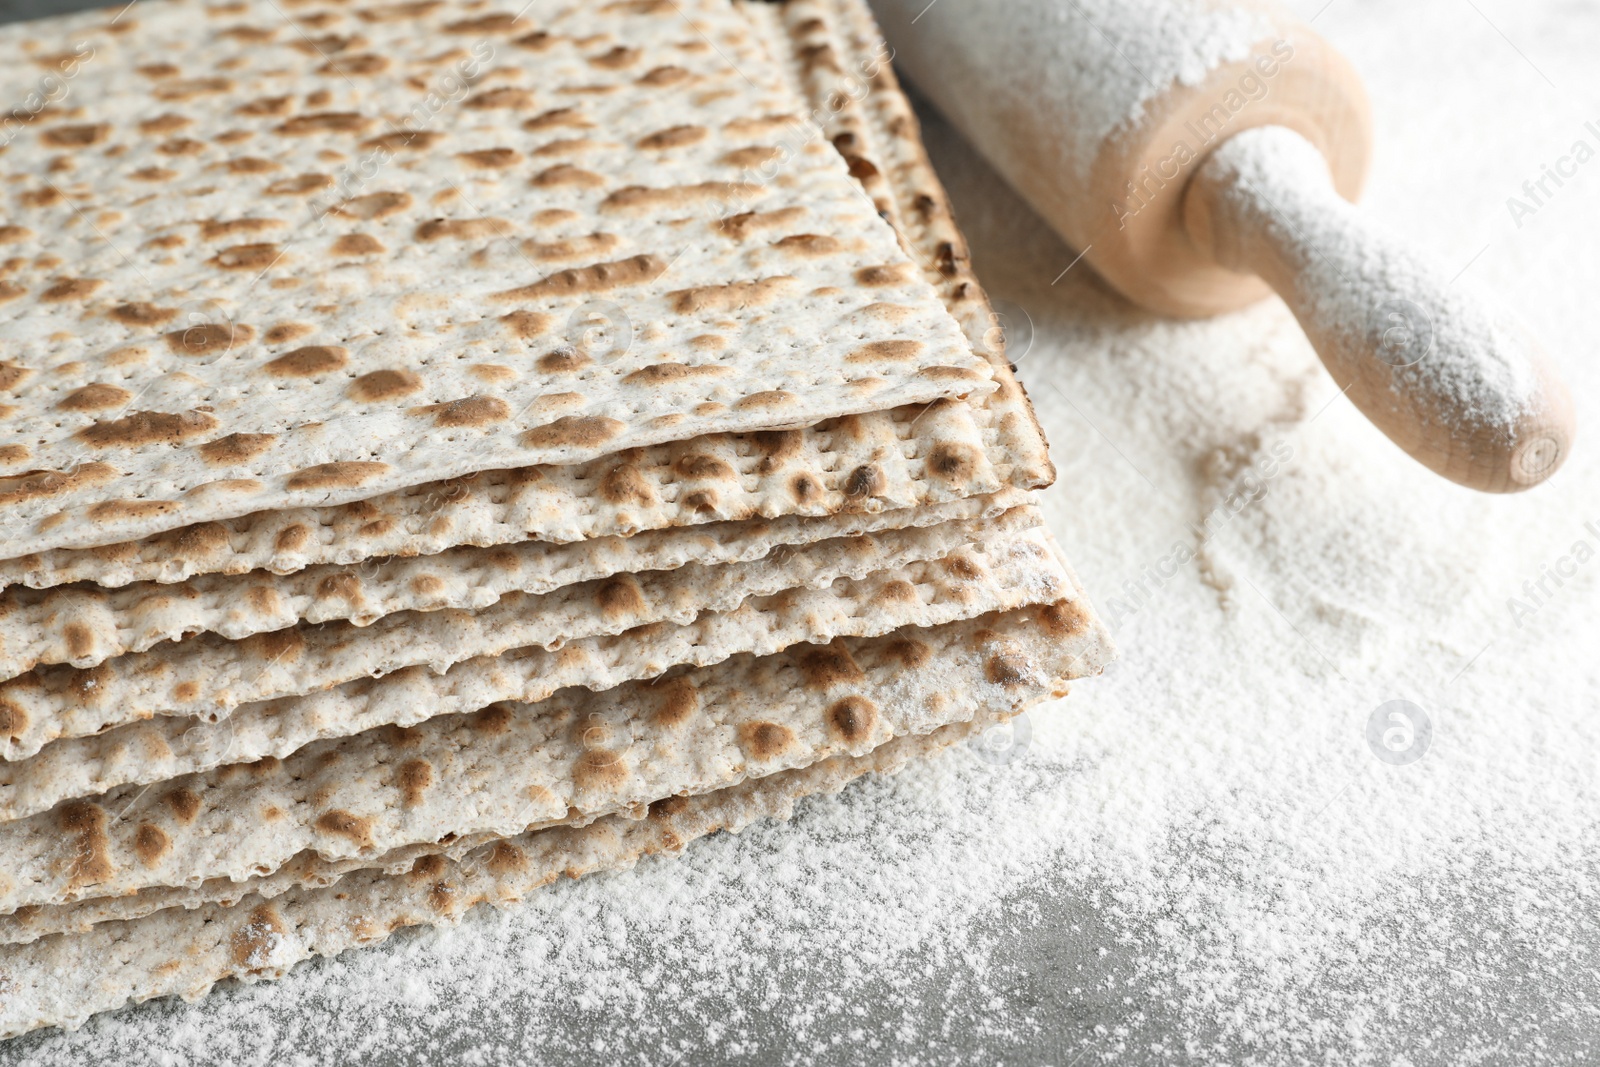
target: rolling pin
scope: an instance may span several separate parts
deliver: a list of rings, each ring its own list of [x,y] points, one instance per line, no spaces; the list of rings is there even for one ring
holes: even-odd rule
[[[1407,453],[1446,478],[1481,491],[1524,490],[1550,477],[1569,453],[1575,430],[1571,396],[1547,357],[1519,322],[1426,256],[1368,222],[1356,208],[1371,154],[1370,108],[1351,65],[1311,30],[1271,3],[1160,0],[872,0],[898,67],[1101,276],[1132,301],[1165,316],[1208,316],[1240,308],[1275,292],[1287,303],[1334,380],[1365,415]]]

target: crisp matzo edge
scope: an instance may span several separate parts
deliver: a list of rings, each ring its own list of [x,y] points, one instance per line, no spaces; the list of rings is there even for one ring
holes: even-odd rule
[[[213,906],[168,910],[138,920],[106,924],[82,934],[52,937],[32,945],[0,947],[0,977],[7,993],[0,1001],[0,1037],[12,1037],[47,1026],[76,1029],[94,1014],[168,995],[196,1001],[218,982],[231,977],[249,983],[282,978],[303,960],[376,944],[404,926],[455,924],[475,905],[510,906],[555,880],[631,868],[641,857],[677,853],[695,839],[723,830],[735,833],[763,818],[788,819],[797,799],[836,792],[866,773],[894,773],[913,760],[928,758],[1008,717],[1002,710],[925,735],[898,738],[864,756],[834,758],[702,796],[654,804],[646,820],[614,816],[580,828],[554,828],[487,845],[462,861],[424,858],[407,875],[368,873],[343,879],[338,888],[299,890],[275,901],[242,900],[237,907]]]
[[[615,800],[610,787],[626,783],[639,794],[627,803],[651,800],[645,781],[680,759],[700,759],[671,734],[635,736],[630,727],[627,744],[659,747],[650,757],[624,757],[579,727],[576,737],[560,736],[568,726],[541,715],[440,714],[496,706],[516,697],[526,684],[514,674],[528,664],[484,661],[485,684],[454,707],[429,693],[430,683],[452,676],[394,676],[371,683],[371,691],[390,714],[397,705],[425,718],[405,732],[379,727],[350,738],[350,716],[335,711],[319,723],[338,736],[289,748],[287,756],[221,767],[149,788],[131,784],[0,825],[0,914],[26,906],[132,892],[151,885],[190,885],[213,877],[242,878],[276,869],[306,847],[331,860],[457,833],[506,833]],[[729,633],[705,644],[766,654],[804,642],[886,633],[905,625],[935,625],[1071,596],[1075,584],[1041,532],[1033,530],[983,556],[973,550],[953,554],[935,567],[920,565],[831,589],[784,594],[793,607],[769,602],[728,614]],[[587,661],[565,697],[541,670],[532,677],[555,700],[604,706],[600,693],[630,678],[653,678],[675,663],[694,663],[694,649],[669,648],[654,662],[660,643],[621,641],[628,665],[610,675]],[[1078,599],[1049,619],[1045,636],[1057,641],[1099,629],[1087,604]],[[175,793],[205,800],[192,808],[169,801]],[[531,663],[559,662],[563,654],[538,651]],[[996,652],[988,669],[1002,672],[1007,660]],[[561,782],[573,782],[581,793],[562,797]],[[786,744],[758,745],[781,757]],[[427,770],[408,770],[414,758],[425,761]],[[710,662],[727,659],[718,648]]]
[[[216,721],[242,705],[285,701],[360,680],[378,679],[414,668],[441,675],[470,660],[490,669],[496,657],[526,658],[536,652],[616,647],[606,639],[628,631],[645,635],[645,627],[685,626],[706,615],[706,632],[732,632],[713,624],[707,612],[752,619],[763,606],[787,603],[783,593],[818,589],[842,579],[884,581],[905,566],[943,558],[980,540],[1001,548],[1013,533],[1039,524],[1035,509],[1022,507],[987,525],[972,521],[830,541],[798,551],[778,550],[776,560],[640,575],[621,574],[534,597],[514,594],[481,613],[450,611],[391,616],[366,629],[339,623],[286,629],[234,642],[203,636],[112,659],[89,671],[43,667],[0,684],[0,708],[18,744],[36,748],[71,738],[113,738],[113,728],[160,718]],[[150,738],[123,750],[132,763],[158,764],[165,752]],[[16,778],[16,761],[0,763],[0,791]],[[158,727],[170,741],[192,723]],[[574,665],[580,654],[570,650],[563,664]],[[62,766],[67,757],[58,753],[49,762]],[[601,657],[608,672],[616,666],[611,657]],[[657,663],[665,651],[650,650]]]
[[[858,755],[895,737],[920,734],[979,714],[987,707],[1014,706],[1061,692],[1066,682],[1097,669],[1107,648],[1103,628],[1065,601],[931,628],[907,627],[880,638],[795,647],[770,657],[742,656],[707,670],[678,672],[658,683],[636,683],[572,702],[527,709],[560,719],[567,732],[603,737],[582,752],[613,751],[625,726],[655,738],[654,745],[667,745],[668,765],[654,787],[641,790],[639,796],[688,796],[839,755]],[[423,857],[437,854],[457,861],[500,835],[481,831],[435,843],[423,841],[385,851],[329,860],[305,850],[273,872],[239,880],[216,878],[190,886],[153,886],[131,895],[89,898],[68,904],[26,909],[0,920],[0,942],[17,943],[172,908],[234,903],[248,894],[267,899],[298,888],[328,886],[356,870],[401,874]],[[642,818],[650,800],[620,806],[577,808],[526,829],[580,825],[614,815]],[[735,765],[730,769],[684,759],[675,749],[686,744],[707,744]],[[612,761],[580,757],[572,772],[578,782]],[[792,687],[781,694],[773,689],[776,679]],[[767,747],[781,736],[783,752]]]
[[[312,741],[389,725],[410,726],[433,715],[471,711],[499,699],[538,700],[567,685],[601,689],[686,664],[706,665],[740,652],[773,652],[793,642],[875,633],[918,617],[949,619],[1039,592],[1028,586],[996,593],[989,588],[1021,576],[1006,556],[1039,546],[1037,533],[1029,540],[992,543],[979,553],[960,543],[913,562],[884,558],[890,569],[792,585],[780,578],[779,592],[707,607],[684,621],[651,622],[616,635],[573,638],[554,648],[532,645],[467,660],[442,673],[419,667],[294,697],[246,703],[203,721],[184,715],[159,715],[127,722],[125,702],[112,693],[107,704],[123,716],[70,716],[52,725],[77,735],[54,740],[28,759],[0,763],[0,820],[18,819],[46,809],[66,798],[97,793],[122,785],[148,783],[225,764],[286,756]],[[1017,516],[1013,525],[1025,527],[1031,516]]]
[[[327,623],[384,626],[396,613],[446,610],[487,613],[510,597],[544,597],[615,576],[690,567],[708,573],[718,565],[735,567],[759,560],[788,559],[799,547],[926,530],[943,524],[995,520],[1029,500],[1023,491],[1004,490],[996,494],[871,515],[791,516],[771,521],[731,522],[564,544],[528,540],[488,550],[461,546],[432,556],[369,560],[354,566],[319,565],[281,577],[259,572],[246,576],[203,575],[172,585],[145,583],[109,590],[84,583],[44,591],[15,586],[0,593],[0,678],[11,678],[37,667],[63,664],[83,669],[169,642],[219,639],[234,641],[287,628]],[[29,754],[26,728],[12,721],[0,730],[0,758],[13,759]]]

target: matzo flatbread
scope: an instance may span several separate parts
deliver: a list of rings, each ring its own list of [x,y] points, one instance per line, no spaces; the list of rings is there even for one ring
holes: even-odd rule
[[[453,924],[475,905],[509,906],[556,879],[629,868],[644,856],[676,853],[694,839],[722,830],[736,832],[762,818],[788,818],[797,799],[835,792],[867,772],[890,773],[969,738],[1003,717],[1003,713],[944,727],[928,735],[901,737],[861,757],[840,757],[753,780],[701,797],[675,799],[653,805],[647,819],[612,817],[578,828],[552,828],[489,844],[459,861],[427,857],[405,875],[362,872],[341,880],[337,889],[299,889],[272,900],[243,899],[238,905],[172,909],[135,921],[104,924],[83,934],[0,948],[0,1038],[51,1025],[74,1030],[95,1013],[172,994],[193,1001],[228,977],[249,983],[283,977],[300,961],[377,943],[404,926]]]
[[[8,232],[22,257],[48,239],[55,266],[35,258],[9,277],[0,322],[14,341],[4,370],[11,410],[1,461],[17,477],[0,485],[0,554],[102,544],[255,510],[344,501],[489,468],[590,459],[608,452],[711,432],[807,426],[821,418],[990,390],[989,373],[832,150],[812,139],[792,91],[765,72],[764,51],[726,0],[686,0],[665,11],[535,0],[524,9],[535,46],[518,45],[511,13],[444,5],[398,21],[333,14],[373,60],[358,80],[285,22],[268,0],[223,15],[192,0],[161,0],[117,33],[95,28],[103,14],[0,30],[0,48],[19,49],[42,33],[84,37],[97,49],[73,81],[81,114],[42,113],[8,148],[16,182]],[[440,136],[357,181],[313,221],[300,206],[308,175],[328,178],[368,140],[401,134],[392,115],[425,95],[415,72],[452,35],[489,52]],[[640,324],[628,345],[591,353],[550,345],[598,293]],[[245,151],[268,152],[278,172],[224,174]],[[180,323],[184,303],[201,299],[225,321]],[[462,248],[463,230],[499,240],[480,255]],[[160,172],[161,197],[145,201],[141,175]],[[345,265],[335,247],[347,237],[367,249]],[[727,226],[731,216],[753,212],[772,226]],[[717,47],[679,48],[689,28]],[[686,73],[670,86],[649,79],[667,67]],[[73,222],[93,214],[112,231]],[[483,167],[491,157],[532,163]],[[31,81],[25,61],[5,68]],[[559,131],[537,127],[554,111]]]
[[[1086,672],[1104,646],[1099,626],[1064,603],[928,629],[906,628],[887,638],[798,648],[761,662],[745,656],[710,670],[678,674],[656,683],[626,686],[575,705],[557,702],[542,711],[578,737],[571,780],[581,783],[591,752],[615,752],[617,738],[630,729],[641,737],[625,755],[627,778],[651,777],[655,784],[638,795],[682,796],[704,791],[704,782],[770,773],[769,759],[750,759],[757,722],[773,738],[788,730],[799,747],[785,747],[785,760],[805,761],[805,746],[820,744],[823,751],[836,751],[840,742],[853,754],[888,737],[923,733],[950,722],[965,721],[995,706],[1013,709],[1064,689],[1065,682]],[[298,887],[330,885],[356,869],[403,873],[424,855],[459,859],[499,835],[484,830],[439,842],[422,841],[381,852],[327,859],[308,849],[271,872],[240,880],[217,878],[189,886],[151,886],[131,895],[90,898],[67,904],[25,909],[0,920],[0,943],[26,941],[51,933],[135,917],[165,908],[234,902],[249,894],[268,899]],[[608,814],[645,815],[645,800],[617,809],[574,806],[550,824],[581,825]],[[661,709],[692,694],[696,715],[681,721],[660,722]],[[626,795],[629,786],[620,780],[608,786],[613,797]],[[788,679],[794,691],[779,695],[770,685]],[[718,709],[749,706],[731,717]],[[556,777],[549,787],[570,792]],[[844,678],[825,674],[843,668]],[[552,748],[573,743],[554,739]],[[908,656],[917,669],[905,670]]]
[[[129,785],[0,826],[0,853],[8,857],[0,887],[0,915],[24,906],[127,893],[153,885],[193,885],[214,877],[239,878],[271,872],[307,847],[328,860],[368,855],[450,834],[511,833],[579,811],[611,810],[655,798],[652,781],[679,758],[714,776],[729,765],[725,757],[667,733],[635,731],[629,722],[605,718],[610,702],[589,689],[573,689],[550,699],[580,710],[577,718],[501,704],[467,716],[432,716],[404,733],[389,728],[309,744],[282,760],[269,759],[173,780],[153,790]],[[982,639],[964,655],[981,655],[972,677],[953,675],[939,679],[945,701],[956,686],[982,687],[977,677],[1033,682],[1032,659],[1013,657],[1006,644]],[[781,722],[775,729],[735,730],[744,762],[793,764],[805,751],[788,743],[803,734]],[[1068,605],[1046,620],[1045,636],[1058,641],[1097,630],[1086,607]],[[820,689],[838,671],[847,679],[860,675],[845,655],[799,654],[800,663],[813,665],[809,685]],[[1071,588],[1058,563],[1039,559],[1023,589]],[[928,679],[920,653],[907,657],[901,686]],[[688,713],[701,706],[701,698],[687,691],[673,704]],[[774,723],[785,703],[779,700],[760,709]],[[944,603],[935,602],[916,614],[937,617]],[[673,688],[656,688],[657,702],[672,700]],[[1023,593],[1006,599],[1030,603]],[[652,749],[629,754],[639,744]]]
[[[739,517],[911,507],[983,491],[986,483],[1041,488],[1055,476],[1037,420],[1004,358],[1003,338],[976,277],[949,203],[918,139],[916,120],[881,56],[881,39],[860,5],[807,6],[810,13],[791,36],[778,7],[743,3],[775,57],[791,56],[790,72],[818,62],[860,73],[866,91],[827,91],[824,79],[793,77],[809,106],[891,222],[974,346],[993,366],[998,391],[971,403],[840,423],[852,431],[840,436],[832,423],[786,435],[775,450],[763,435],[700,439],[679,446],[572,468],[494,472],[455,482],[429,485],[344,507],[300,509],[178,529],[163,537],[90,551],[54,550],[18,560],[0,560],[0,584],[55,585],[84,579],[115,586],[138,580],[177,581],[195,574],[270,569],[280,573],[320,563],[349,563],[376,555],[433,553],[457,544],[498,545],[533,536],[565,541]],[[684,479],[680,457],[710,453],[733,465],[740,479]],[[827,52],[804,42],[829,34]],[[832,33],[840,19],[850,23],[850,33]],[[915,462],[929,455],[940,459],[929,468]],[[797,492],[799,486],[822,487],[821,493]],[[896,457],[913,458],[903,472]],[[982,457],[968,450],[976,439]]]
[[[793,561],[797,546],[814,546],[803,555],[818,562],[833,558],[842,538],[867,538],[857,549],[873,544],[872,537],[905,530],[904,542],[952,537],[958,528],[968,532],[950,545],[976,539],[981,522],[999,519],[1024,494],[1006,490],[1000,494],[875,515],[788,517],[768,522],[712,524],[682,531],[662,531],[565,544],[529,540],[491,550],[457,547],[430,557],[382,558],[347,566],[323,565],[281,576],[259,571],[246,577],[203,575],[178,584],[141,583],[109,591],[86,583],[45,591],[16,587],[0,591],[0,678],[13,677],[38,665],[67,664],[81,669],[183,639],[183,649],[163,646],[168,677],[196,673],[201,647],[215,660],[219,641],[231,642],[303,623],[409,624],[411,618],[390,620],[398,612],[450,610],[480,612],[495,608],[505,597],[523,594],[518,611],[543,611],[541,598],[618,575],[690,568],[727,586],[740,565],[762,560]],[[16,733],[0,738],[0,756],[20,759],[27,738]],[[767,593],[778,590],[776,569],[768,576]],[[638,624],[621,618],[604,633]],[[672,580],[679,586],[702,579],[688,574]],[[326,643],[333,634],[317,630],[316,639]],[[666,581],[661,573],[641,580]]]
[[[466,661],[440,675],[415,667],[374,680],[365,679],[307,696],[242,705],[219,723],[199,723],[188,717],[162,716],[50,744],[28,760],[0,765],[0,817],[13,819],[48,808],[65,798],[95,794],[121,786],[129,797],[133,787],[229,763],[286,757],[312,742],[392,726],[410,727],[438,715],[466,713],[503,700],[538,701],[568,686],[601,691],[634,679],[652,678],[674,666],[714,664],[736,653],[769,654],[799,642],[827,641],[840,636],[874,636],[908,624],[930,625],[1073,595],[1084,604],[1063,564],[1053,558],[1042,530],[959,550],[931,564],[917,564],[815,589],[798,589],[746,601],[733,611],[709,612],[682,626],[650,625],[618,636],[573,641],[554,652],[532,647]]]

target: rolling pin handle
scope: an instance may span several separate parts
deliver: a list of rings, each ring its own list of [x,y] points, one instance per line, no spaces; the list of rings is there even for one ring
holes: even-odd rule
[[[1197,169],[1184,193],[1183,224],[1195,246],[1228,270],[1260,276],[1285,300],[1333,378],[1362,412],[1406,452],[1444,477],[1482,491],[1512,493],[1547,480],[1569,454],[1576,426],[1569,392],[1551,363],[1520,323],[1407,245],[1374,227],[1336,193],[1324,158],[1310,142],[1287,128],[1266,126],[1245,131],[1222,143]]]

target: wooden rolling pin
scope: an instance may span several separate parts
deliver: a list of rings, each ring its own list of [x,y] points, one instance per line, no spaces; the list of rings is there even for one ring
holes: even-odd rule
[[[1374,227],[1351,206],[1363,186],[1371,148],[1370,114],[1364,90],[1351,66],[1308,28],[1269,2],[1224,3],[1178,0],[873,0],[898,65],[1052,226],[1124,296],[1160,314],[1195,317],[1230,311],[1276,291],[1292,310],[1330,373],[1359,409],[1404,450],[1434,471],[1467,487],[1494,492],[1523,490],[1548,478],[1566,459],[1575,431],[1571,396],[1546,356],[1515,320],[1423,255]]]

